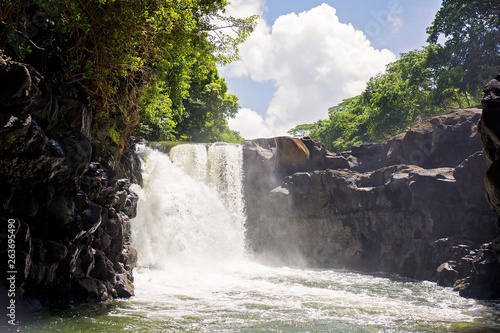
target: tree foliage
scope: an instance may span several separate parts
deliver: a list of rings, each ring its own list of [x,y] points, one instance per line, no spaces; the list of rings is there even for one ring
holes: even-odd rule
[[[444,0],[431,27],[427,29],[430,44],[421,49],[401,54],[399,60],[388,65],[385,72],[372,77],[368,82],[365,90],[359,95],[345,100],[329,109],[329,118],[312,124],[302,124],[288,132],[294,135],[299,134],[301,129],[307,128],[309,136],[322,140],[330,151],[340,151],[350,149],[353,145],[371,142],[378,142],[407,129],[421,119],[444,113],[451,109],[475,105],[480,101],[482,87],[500,68],[500,2],[496,0]],[[446,39],[444,45],[439,44],[441,35]]]
[[[437,84],[444,90],[456,88],[463,96],[469,106],[480,98],[484,84],[500,70],[500,2],[496,0],[444,0],[440,9],[437,13],[434,21],[427,31],[429,35],[428,42],[434,45],[439,45],[437,52],[433,54],[433,66],[437,72],[438,76]],[[445,40],[444,46],[440,45],[440,37]]]
[[[97,120],[119,115],[125,125],[117,128],[120,139],[126,137],[138,121],[139,105],[146,125],[154,124],[158,131],[169,131],[181,118],[183,101],[189,97],[190,81],[196,81],[213,69],[216,62],[225,63],[237,58],[237,45],[245,39],[253,29],[255,18],[239,19],[223,16],[226,0],[37,0],[33,1],[21,0],[14,1],[8,0],[0,4],[0,47],[13,59],[29,62],[37,70],[43,74],[50,70],[50,63],[56,63],[65,74],[67,82],[77,84],[91,97]]]
[[[437,114],[442,110],[443,106],[434,104],[435,94],[433,71],[427,67],[428,55],[431,47],[400,54],[400,59],[388,65],[385,72],[371,78],[368,82],[364,91],[359,95],[345,100],[336,106],[329,108],[329,119],[317,122],[310,129],[309,136],[320,139],[324,142],[327,148],[332,151],[340,151],[345,150],[357,144],[380,141],[409,127],[418,119],[425,118]],[[301,127],[309,125],[298,125]],[[294,133],[292,129],[289,133]]]
[[[215,68],[213,68],[204,77],[194,80],[191,84],[189,92],[189,97],[183,101],[183,107],[184,109],[183,118],[179,124],[178,131],[191,140],[198,142],[203,142],[220,141],[219,133],[222,133],[227,126],[227,119],[235,116],[239,108],[238,99],[235,95],[227,94],[227,85],[224,79],[219,77]]]
[[[238,133],[230,130],[227,124],[227,119],[235,116],[239,108],[237,96],[227,93],[228,87],[224,79],[219,77],[214,61],[202,65],[199,61],[194,64],[186,81],[187,86],[186,93],[183,98],[173,101],[168,98],[168,92],[158,86],[162,81],[157,81],[155,86],[150,88],[157,90],[144,95],[140,105],[141,122],[136,130],[137,134],[153,141],[166,140],[185,140],[199,142],[213,142],[217,141],[238,142],[243,140]]]

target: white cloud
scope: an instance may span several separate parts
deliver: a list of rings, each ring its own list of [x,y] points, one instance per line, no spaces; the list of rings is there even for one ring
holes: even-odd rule
[[[258,114],[258,113],[247,108],[243,108],[238,111],[237,117],[228,120],[228,124],[230,128],[239,131],[241,136],[246,139],[271,137],[274,136],[273,130],[267,125],[262,116]]]
[[[230,5],[226,7],[226,13],[231,16],[236,17],[245,17],[253,15],[261,15],[265,6],[265,0],[231,0]]]
[[[275,92],[264,117],[251,110],[244,109],[229,123],[232,129],[238,130],[247,139],[265,136],[285,135],[288,130],[302,123],[311,123],[328,117],[327,110],[344,99],[360,93],[370,77],[384,70],[387,63],[396,60],[395,55],[388,50],[377,50],[372,47],[370,42],[362,32],[354,29],[351,24],[340,23],[334,8],[325,3],[308,11],[297,14],[293,13],[279,17],[271,28],[264,20],[260,19],[256,30],[240,48],[241,60],[221,69],[222,75],[229,77],[247,77],[260,82],[271,81],[276,88]],[[250,6],[254,12],[261,12],[264,5],[263,1],[244,1],[245,6]],[[234,6],[243,1],[232,1]]]

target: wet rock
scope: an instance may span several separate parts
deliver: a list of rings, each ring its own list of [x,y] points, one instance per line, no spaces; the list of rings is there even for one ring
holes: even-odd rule
[[[55,263],[58,263],[65,259],[68,254],[68,250],[65,245],[60,242],[56,242],[51,240],[48,240],[46,246],[47,244],[47,250],[49,255],[48,259]]]
[[[37,261],[32,263],[30,268],[30,272],[28,277],[27,280],[29,282],[30,286],[37,287],[40,285],[44,278],[46,269],[44,262]]]
[[[86,202],[87,207],[80,214],[82,228],[86,233],[91,234],[100,226],[102,220],[101,217],[102,207],[90,201]]]
[[[476,256],[471,260],[472,268],[467,277],[457,280],[454,287],[455,290],[459,291],[460,295],[465,297],[488,300],[489,299],[496,299],[500,298],[500,266],[498,262],[497,250],[494,245],[499,243],[498,239],[493,242],[485,244],[478,250]]]
[[[304,137],[303,146],[290,138],[288,149],[295,151],[287,165],[280,165],[278,157],[284,155],[280,149],[288,139],[261,139],[244,142],[245,195],[247,204],[247,237],[254,252],[287,265],[302,265],[325,268],[343,268],[371,272],[388,272],[411,278],[438,281],[443,285],[452,287],[456,280],[469,276],[473,265],[471,254],[484,242],[500,234],[495,224],[496,217],[487,204],[481,179],[487,166],[481,151],[483,147],[476,131],[481,109],[455,110],[449,114],[428,119],[384,143],[359,146],[341,154],[331,154],[320,145]],[[304,146],[310,151],[308,156],[299,148]]]
[[[112,203],[111,202],[111,206],[117,210],[122,210],[124,207],[126,203],[128,194],[126,190],[122,190],[117,192]]]
[[[81,251],[82,251],[83,247],[84,246],[80,244],[76,245],[72,244],[68,250],[68,255],[67,257],[69,270],[68,270],[70,274],[74,274],[76,272],[77,268],[77,261]]]
[[[103,251],[97,250],[94,257],[95,259],[95,265],[94,269],[92,273],[92,277],[102,280],[107,280],[109,277],[108,273],[109,273],[111,267],[113,266],[111,262],[106,256]]]
[[[134,296],[134,287],[132,282],[125,276],[121,274],[117,274],[115,278],[116,282],[115,281],[114,287],[118,296],[118,297],[122,297],[127,298],[133,296]]]
[[[20,274],[21,278],[25,280],[27,279],[30,273],[32,264],[32,258],[31,254],[23,251],[18,251],[16,255],[17,272]]]
[[[482,102],[483,109],[482,118],[479,126],[479,130],[484,146],[484,154],[491,164],[492,163],[497,160],[497,150],[500,145],[499,137],[500,139],[500,74],[499,74],[485,86],[484,95]]]
[[[498,216],[500,212],[500,158],[498,153],[500,146],[499,136],[500,132],[500,73],[485,86],[482,102],[483,111],[481,120],[478,126],[482,141],[484,146],[483,153],[488,163],[484,179],[486,194],[489,204]],[[484,244],[476,251],[472,251],[458,262],[459,267],[463,267],[459,278],[456,282],[455,289],[461,291],[459,295],[481,299],[494,299],[500,297],[500,263],[499,259],[500,251],[500,241],[497,237],[495,240]],[[469,231],[477,233],[487,225],[484,220],[474,225]],[[469,181],[467,190],[470,191],[470,183]],[[493,232],[489,239],[494,238]]]
[[[128,257],[127,263],[130,267],[131,269],[135,268],[136,264],[138,260],[138,256],[137,249],[136,251],[133,247],[129,246],[127,250],[127,259]]]
[[[78,281],[77,285],[79,288],[79,290],[75,297],[79,298],[79,301],[90,302],[100,302],[108,300],[111,298],[108,293],[108,289],[106,287],[102,282],[97,279],[87,277],[83,279]]]
[[[127,147],[119,147],[109,139],[108,125],[125,126],[123,121],[114,122],[113,115],[102,124],[93,123],[92,111],[86,93],[64,81],[64,76],[49,70],[43,79],[28,66],[10,61],[0,55],[0,186],[0,221],[16,220],[16,263],[18,267],[17,296],[24,300],[47,306],[65,306],[82,302],[96,302],[119,296],[114,288],[115,274],[123,274],[132,280],[132,269],[137,255],[130,248],[130,227],[129,216],[136,216],[137,195],[129,190],[131,183],[141,183],[140,162],[134,151],[134,138],[127,140]],[[113,267],[122,266],[124,272],[116,272]],[[0,254],[8,250],[0,243]],[[123,290],[131,290],[125,281]],[[4,273],[0,274],[5,284]],[[1,223],[0,233],[3,227],[6,223]]]
[[[83,133],[76,131],[68,131],[61,133],[57,133],[56,136],[64,152],[65,159],[64,160],[64,165],[70,174],[63,176],[79,177],[88,169],[91,161],[92,151],[92,147],[90,141]],[[60,173],[59,177],[63,177]]]
[[[102,227],[98,227],[94,235],[92,246],[96,249],[104,251],[108,251],[107,250],[111,244],[112,238],[111,236],[104,231]]]
[[[125,203],[125,205],[122,210],[125,214],[131,218],[133,218],[137,216],[137,205],[139,198],[137,194],[132,191],[128,191],[127,197]]]
[[[68,198],[69,195],[64,191],[60,190],[62,191],[58,191],[52,196],[49,207],[49,217],[59,222],[61,226],[65,226],[70,224],[74,221],[75,217],[75,204],[72,200]]]
[[[76,268],[73,274],[77,277],[90,277],[91,273],[95,266],[95,250],[89,247],[83,247],[78,256],[75,263]]]
[[[26,252],[31,253],[31,235],[30,228],[28,224],[20,221],[18,229],[17,227],[16,240],[16,246],[18,250],[21,250]],[[1,223],[5,223],[6,226],[8,222],[4,220],[0,222]]]
[[[441,264],[437,269],[438,275],[438,284],[441,286],[449,287],[453,287],[454,284],[457,279],[458,273],[456,270],[455,271],[449,262]]]

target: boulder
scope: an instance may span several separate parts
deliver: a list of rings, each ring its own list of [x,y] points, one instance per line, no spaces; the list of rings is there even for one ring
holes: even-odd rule
[[[422,121],[407,131],[392,138],[385,143],[377,144],[370,144],[353,147],[351,151],[342,153],[347,159],[353,161],[353,170],[364,172],[396,164],[415,165],[427,168],[454,167],[460,164],[464,159],[478,151],[481,144],[480,136],[477,132],[477,125],[481,115],[481,109],[477,108],[455,110],[446,115],[438,116]]]

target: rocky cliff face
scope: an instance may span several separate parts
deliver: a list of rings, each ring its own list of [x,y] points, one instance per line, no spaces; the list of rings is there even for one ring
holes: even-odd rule
[[[500,146],[500,73],[485,86],[482,104],[483,111],[481,120],[479,124],[479,130],[484,146],[483,152],[487,163],[487,169],[484,180],[489,204],[493,208],[497,215],[497,225],[500,226],[500,158],[498,153]],[[483,298],[500,298],[500,263],[499,259],[500,251],[500,238],[498,237],[493,241],[483,244],[477,252],[475,256],[467,258],[465,265],[472,263],[474,268],[468,276],[464,277],[457,281],[457,287],[464,296],[469,296],[473,297],[484,296]],[[455,266],[459,268],[464,265],[464,261],[459,261]]]
[[[483,178],[487,165],[482,154],[482,143],[476,127],[481,115],[481,109],[464,109],[424,121],[385,143],[360,146],[341,154],[332,154],[326,151],[321,143],[307,138],[295,139],[284,137],[248,141],[244,143],[245,186],[248,218],[247,224],[250,243],[257,254],[290,265],[302,265],[325,268],[344,268],[370,272],[386,272],[412,278],[439,281],[442,285],[451,286],[458,280],[471,276],[483,244],[495,238],[500,233],[495,224],[496,216],[489,206],[485,196]],[[462,295],[483,298],[494,297],[483,290],[471,295],[471,285],[464,288],[462,283]]]
[[[16,297],[36,307],[64,305],[100,301],[133,295],[132,272],[136,259],[136,252],[130,245],[130,218],[136,215],[137,196],[129,190],[131,182],[141,183],[140,162],[133,152],[132,143],[120,154],[119,148],[110,141],[105,122],[95,123],[89,103],[76,88],[66,85],[56,73],[43,79],[28,66],[0,58],[0,196],[1,200],[0,215],[2,268],[7,261],[8,247],[6,235],[15,233],[15,256],[8,270],[17,272],[15,281]],[[6,283],[5,268],[1,273],[2,283]],[[106,121],[120,121],[112,117]],[[8,294],[4,291],[2,297]]]

